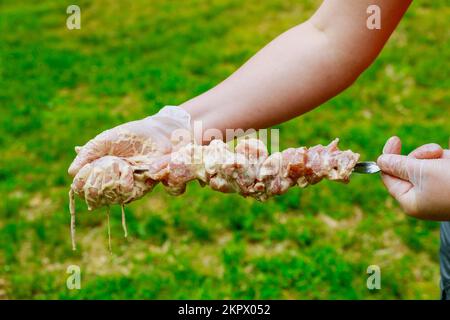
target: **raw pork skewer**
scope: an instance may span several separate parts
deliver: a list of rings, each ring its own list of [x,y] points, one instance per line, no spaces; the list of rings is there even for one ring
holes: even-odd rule
[[[259,139],[243,139],[237,145],[233,153],[222,140],[213,140],[207,147],[191,143],[168,155],[156,158],[143,155],[127,158],[105,156],[84,166],[75,177],[71,187],[71,204],[72,224],[75,216],[72,196],[76,194],[85,199],[89,209],[116,204],[124,205],[140,198],[151,190],[160,182],[165,186],[168,193],[178,195],[184,193],[188,181],[197,180],[203,185],[209,185],[212,189],[226,193],[238,193],[246,197],[250,196],[260,201],[265,201],[271,196],[283,194],[291,187],[297,185],[303,188],[325,179],[347,183],[360,155],[349,150],[343,151],[338,149],[338,138],[326,146],[319,145],[309,148],[291,148],[269,155],[266,147]],[[124,212],[122,215],[124,231],[126,229]],[[74,225],[72,227],[72,236],[75,232]]]

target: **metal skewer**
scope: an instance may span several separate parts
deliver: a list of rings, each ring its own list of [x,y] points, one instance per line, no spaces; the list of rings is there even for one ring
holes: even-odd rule
[[[364,162],[358,162],[355,166],[353,170],[353,172],[357,173],[366,174],[371,174],[376,173],[380,171],[380,169],[376,163],[372,161],[366,161]]]

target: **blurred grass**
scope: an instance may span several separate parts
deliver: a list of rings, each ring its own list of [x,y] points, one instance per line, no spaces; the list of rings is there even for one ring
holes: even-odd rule
[[[215,0],[211,1],[77,1],[82,11],[82,30],[70,31],[65,28],[66,4],[58,1],[7,1],[0,2],[0,191],[3,196],[0,202],[0,298],[66,299],[153,298],[180,298],[397,299],[438,298],[438,224],[407,218],[389,197],[377,176],[355,176],[347,186],[325,182],[304,190],[296,190],[263,204],[233,195],[221,195],[192,184],[184,196],[173,199],[160,189],[128,207],[129,241],[122,238],[119,209],[114,207],[112,223],[114,255],[108,254],[105,215],[102,210],[89,214],[81,202],[77,204],[78,216],[77,234],[79,249],[75,254],[70,249],[67,191],[71,181],[65,172],[74,155],[73,146],[82,144],[97,133],[118,124],[152,114],[165,104],[178,104],[211,87],[228,75],[274,36],[308,18],[319,4],[319,0],[309,1],[280,0],[260,1]],[[326,143],[339,136],[342,146],[361,153],[363,159],[375,159],[389,135],[397,134],[403,139],[405,153],[426,142],[448,143],[450,112],[449,80],[450,36],[448,26],[450,10],[445,0],[427,0],[414,3],[379,58],[349,90],[309,114],[281,125],[281,147]],[[373,263],[382,267],[382,289],[374,293],[366,289],[366,268]],[[65,287],[67,265],[78,264],[82,271],[82,290],[70,291]]]

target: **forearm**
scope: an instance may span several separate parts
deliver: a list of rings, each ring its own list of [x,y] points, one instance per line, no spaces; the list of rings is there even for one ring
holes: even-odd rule
[[[193,120],[202,120],[203,129],[215,128],[223,131],[228,128],[233,129],[264,128],[287,120],[304,113],[328,100],[352,84],[362,72],[373,61],[392,32],[409,4],[409,1],[404,1],[402,6],[391,9],[389,1],[383,0],[373,1],[384,5],[385,13],[388,17],[386,25],[380,30],[367,30],[366,25],[367,15],[366,11],[369,1],[361,0],[341,2],[343,1],[326,1],[314,16],[306,22],[291,29],[278,37],[266,46],[226,80],[203,94],[188,101],[180,106],[192,115]]]
[[[279,123],[306,112],[332,97],[344,89],[353,82],[359,73],[354,68],[350,68],[336,57],[326,36],[319,31],[308,21],[282,34],[270,43],[227,79],[212,89],[182,105],[194,118],[202,119],[204,128],[215,128],[222,130],[229,128],[255,129],[267,127]]]

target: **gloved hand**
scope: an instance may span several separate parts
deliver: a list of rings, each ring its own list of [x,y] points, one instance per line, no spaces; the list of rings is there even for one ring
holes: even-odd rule
[[[422,219],[443,221],[450,220],[450,150],[443,150],[438,144],[426,144],[416,149],[407,156],[400,155],[401,151],[401,140],[397,137],[391,137],[387,142],[383,150],[383,154],[379,157],[377,162],[382,171],[382,179],[389,192],[400,204],[406,213],[414,217]]]
[[[191,127],[189,114],[181,108],[173,106],[166,106],[155,115],[139,120],[126,123],[105,131],[98,135],[81,147],[74,147],[77,154],[68,171],[70,175],[75,176],[84,165],[104,156],[109,155],[123,158],[140,155],[161,156],[169,153],[190,142]]]
[[[157,172],[163,168],[170,158],[170,153],[191,141],[191,134],[190,115],[179,107],[167,106],[156,114],[144,119],[127,123],[106,131],[89,141],[85,146],[76,148],[78,155],[69,168],[69,174],[76,176],[71,188],[74,192],[85,199],[90,210],[109,203],[123,204],[141,197],[154,187],[154,182],[142,176],[134,177],[133,168],[138,167],[141,160],[146,159],[145,163],[149,162],[153,165],[148,168],[149,172]]]

